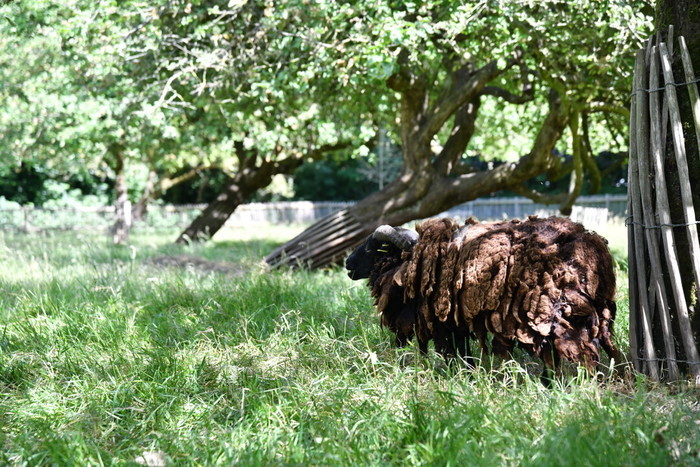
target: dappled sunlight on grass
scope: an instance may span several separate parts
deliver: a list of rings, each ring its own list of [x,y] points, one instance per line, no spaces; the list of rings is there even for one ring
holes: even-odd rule
[[[273,243],[282,243],[301,233],[309,225],[303,224],[281,224],[277,225],[261,224],[245,224],[247,225],[233,226],[227,225],[217,233],[212,239],[216,242],[224,242],[228,241],[237,242],[247,242],[253,240],[262,240]]]

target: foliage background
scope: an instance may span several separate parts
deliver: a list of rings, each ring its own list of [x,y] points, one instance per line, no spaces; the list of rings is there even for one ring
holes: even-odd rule
[[[341,154],[296,174],[299,199],[321,198],[306,188],[320,178],[349,187],[326,196],[356,198],[377,187],[352,167],[375,166],[377,153],[363,144],[380,128],[394,144],[398,143],[397,96],[385,82],[400,66],[399,51],[411,51],[407,59],[411,66],[435,70],[428,78],[439,81],[448,71],[444,64],[452,53],[477,61],[503,60],[520,47],[528,51],[525,61],[531,71],[536,99],[522,106],[495,99],[484,101],[475,136],[463,158],[480,158],[486,163],[513,161],[526,153],[546,106],[546,87],[553,86],[583,108],[607,105],[592,114],[590,138],[596,151],[624,149],[626,118],[617,111],[627,103],[632,56],[626,52],[648,32],[651,11],[646,1],[569,3],[557,1],[392,3],[359,0],[342,4],[290,0],[270,6],[263,2],[183,0],[149,2],[17,0],[0,4],[0,131],[0,177],[5,198],[39,205],[56,195],[56,184],[40,189],[40,179],[51,179],[87,194],[104,194],[111,203],[116,168],[115,147],[126,157],[130,196],[135,203],[144,192],[151,170],[166,188],[174,178],[197,168],[197,176],[169,197],[165,188],[160,194],[165,202],[209,201],[229,176],[240,171],[242,159],[231,148],[239,141],[259,159],[303,158],[308,148],[347,141],[349,146]],[[512,73],[496,83],[510,92],[519,92],[519,78]],[[563,155],[571,150],[568,136],[557,147]],[[327,166],[341,163],[345,170],[328,172]],[[290,195],[269,193],[258,198]]]

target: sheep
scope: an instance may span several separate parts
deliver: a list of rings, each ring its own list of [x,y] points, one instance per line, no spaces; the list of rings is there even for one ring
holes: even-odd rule
[[[445,356],[458,355],[466,357],[468,364],[473,364],[469,351],[469,335],[475,335],[482,351],[488,351],[487,335],[491,334],[490,351],[498,356],[508,357],[516,344],[544,361],[543,383],[547,385],[562,357],[594,372],[600,360],[599,347],[603,348],[610,358],[620,361],[612,340],[615,311],[615,279],[612,257],[603,238],[566,218],[529,216],[525,221],[516,220],[481,224],[471,218],[461,225],[448,218],[427,220],[416,228],[417,232],[385,225],[380,227],[348,257],[346,264],[351,280],[367,278],[382,324],[395,333],[397,345],[404,345],[415,336],[421,351],[426,353],[429,340],[433,340],[437,351]]]

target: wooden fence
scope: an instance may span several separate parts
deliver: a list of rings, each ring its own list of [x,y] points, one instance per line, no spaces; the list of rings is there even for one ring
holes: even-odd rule
[[[42,231],[47,230],[107,230],[113,222],[114,207],[39,208],[35,207],[0,207],[0,230]],[[321,202],[296,201],[271,203],[252,203],[241,205],[227,221],[227,225],[256,224],[306,224],[318,220],[335,211],[351,206],[352,202]],[[556,207],[534,203],[525,197],[478,199],[455,207],[441,214],[449,217],[466,218],[472,216],[481,220],[492,220],[527,216],[532,214],[552,215],[557,213]],[[613,217],[623,218],[626,214],[627,202],[626,195],[581,196],[573,208],[571,217],[592,229],[599,228]],[[135,224],[137,228],[185,228],[206,205],[156,206],[150,207],[146,221]]]
[[[630,316],[630,349],[634,366],[657,380],[677,380],[688,372],[700,385],[700,359],[694,338],[686,299],[691,291],[684,288],[679,258],[687,264],[691,263],[695,283],[700,285],[700,248],[695,211],[678,100],[688,96],[693,109],[696,134],[700,141],[700,104],[695,75],[687,48],[682,37],[677,38],[685,75],[674,77],[671,64],[673,53],[673,30],[670,29],[667,42],[649,40],[647,48],[638,52],[636,58],[630,120],[630,141],[628,229]],[[671,132],[672,148],[681,185],[675,189],[667,183],[664,162],[667,130]],[[682,208],[685,218],[683,222],[674,224],[671,220],[669,199],[682,201]],[[681,250],[679,235],[687,237],[688,248]]]

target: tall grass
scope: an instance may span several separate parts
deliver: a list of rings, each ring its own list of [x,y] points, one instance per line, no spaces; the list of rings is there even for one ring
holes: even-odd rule
[[[172,236],[135,235],[132,247],[114,247],[105,238],[68,233],[28,236],[0,235],[0,463],[22,465],[50,464],[65,465],[131,463],[170,464],[276,464],[599,465],[654,465],[700,463],[700,433],[697,394],[682,388],[657,386],[640,377],[626,382],[609,379],[602,384],[582,373],[569,375],[548,391],[540,385],[533,362],[485,361],[474,371],[447,365],[436,355],[419,356],[414,347],[396,349],[378,324],[366,286],[349,280],[341,269],[314,272],[264,271],[259,259],[276,244],[293,233],[289,229],[271,228],[264,233],[240,230],[206,245],[175,246]],[[626,287],[623,280],[619,297],[618,343],[626,350]],[[190,259],[203,258],[220,266],[215,271]],[[179,258],[181,266],[163,266],[162,257]]]

